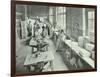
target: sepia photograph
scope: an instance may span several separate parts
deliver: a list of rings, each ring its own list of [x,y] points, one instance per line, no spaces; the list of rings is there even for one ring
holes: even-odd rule
[[[78,6],[74,7],[70,5],[71,6],[63,5],[65,6],[58,4],[60,5],[52,5],[42,4],[38,4],[38,2],[34,4],[34,1],[33,4],[25,3],[26,4],[16,3],[15,6],[15,68],[15,72],[16,74],[35,73],[37,74],[42,72],[43,73],[48,72],[46,73],[52,72],[67,71],[65,72],[72,71],[77,71],[96,70],[96,8],[95,6],[91,7],[85,7],[85,5],[80,7]]]

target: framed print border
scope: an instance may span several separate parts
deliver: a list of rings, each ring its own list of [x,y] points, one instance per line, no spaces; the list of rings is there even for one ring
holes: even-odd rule
[[[12,77],[17,76],[21,76],[36,75],[40,75],[49,74],[53,74],[68,73],[73,73],[86,72],[90,72],[97,71],[97,6],[95,5],[88,5],[74,4],[69,4],[65,3],[67,4],[61,3],[57,3],[43,2],[28,1],[16,1],[12,0],[11,3],[11,75]],[[16,4],[20,4],[24,5],[22,4],[33,5],[38,5],[53,6],[59,6],[70,7],[85,8],[94,8],[95,10],[95,68],[91,69],[77,70],[71,70],[57,71],[43,72],[35,72],[21,73],[16,73],[16,26],[15,28],[16,24]]]

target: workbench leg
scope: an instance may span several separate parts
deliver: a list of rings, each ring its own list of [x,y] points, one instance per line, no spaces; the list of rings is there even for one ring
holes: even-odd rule
[[[29,72],[31,71],[30,66],[26,66],[25,70]]]
[[[54,70],[53,65],[53,61],[50,61],[51,72],[52,71]]]

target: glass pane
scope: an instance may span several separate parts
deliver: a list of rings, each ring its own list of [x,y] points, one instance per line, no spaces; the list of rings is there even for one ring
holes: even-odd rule
[[[63,7],[58,7],[58,13],[63,13],[63,9],[64,11]]]
[[[65,6],[63,12],[66,13],[66,8]]]
[[[63,19],[64,23],[63,21],[64,28],[65,33],[66,31],[66,14],[64,14],[64,21]]]
[[[49,16],[50,23],[53,24],[53,16]]]
[[[88,20],[88,31],[90,32],[94,32],[94,20]]]
[[[50,7],[49,11],[49,15],[53,15],[53,7]]]
[[[95,19],[95,12],[93,10],[93,19]]]
[[[94,17],[94,11],[89,11],[88,14],[88,19],[93,19]]]
[[[64,29],[64,15],[62,14],[63,15],[58,15],[57,18],[58,18],[57,21],[57,26],[61,28],[59,29]]]

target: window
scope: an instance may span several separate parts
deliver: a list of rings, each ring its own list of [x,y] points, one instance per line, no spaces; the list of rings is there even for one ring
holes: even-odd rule
[[[91,42],[94,42],[94,34],[95,22],[95,16],[94,18],[95,14],[93,9],[92,11],[88,11],[88,19],[87,17],[88,21],[87,20],[88,24],[87,22],[88,27],[87,30],[88,28],[87,33],[88,37],[89,37]]]
[[[50,24],[54,25],[53,24],[53,14],[54,16],[53,12],[53,8],[55,7],[49,7],[49,20]]]
[[[94,33],[94,11],[89,11],[88,14],[88,34],[92,33],[90,32]]]
[[[65,33],[66,31],[66,7],[49,7],[49,21],[52,25],[56,25],[56,27],[64,30]]]
[[[57,16],[57,25],[62,28],[60,29],[63,29],[65,33],[66,31],[66,8],[64,7],[57,7],[57,12],[56,10],[57,14],[56,12]]]

